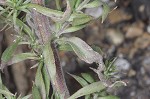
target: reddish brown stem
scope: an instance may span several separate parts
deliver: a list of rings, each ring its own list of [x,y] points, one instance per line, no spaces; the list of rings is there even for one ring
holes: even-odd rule
[[[43,44],[46,44],[48,42],[51,35],[50,29],[49,25],[50,27],[49,21],[47,17],[37,12],[35,12],[37,11],[33,9],[32,17],[33,17],[34,24],[36,27],[38,32],[36,33],[39,39],[40,40],[41,40]],[[58,53],[56,47],[54,43],[52,43],[51,46],[52,47],[55,60],[56,68],[56,81],[52,81],[55,82],[55,85],[53,85],[54,88],[53,89],[57,92],[61,94],[62,94],[66,95],[64,97],[64,99],[66,99],[70,96],[69,93],[68,89],[67,88],[63,73],[62,68],[60,65],[60,62]],[[38,4],[42,6],[44,6],[44,0],[32,0],[32,2]]]
[[[66,84],[63,72],[61,65],[60,67],[60,62],[57,49],[56,50],[56,45],[57,44],[53,43],[51,45],[54,55],[56,67],[56,84],[57,82],[56,86],[57,85],[59,89],[58,90],[60,91],[57,91],[61,94],[62,94],[66,95],[64,97],[64,99],[67,99],[70,95],[67,87]]]

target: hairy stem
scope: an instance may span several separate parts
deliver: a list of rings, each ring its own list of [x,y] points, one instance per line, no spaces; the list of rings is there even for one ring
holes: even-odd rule
[[[67,99],[70,95],[66,85],[65,79],[63,73],[62,67],[60,66],[60,62],[57,49],[56,50],[56,46],[54,42],[52,42],[51,45],[53,52],[55,60],[56,68],[56,79],[57,83],[56,81],[57,84],[56,85],[59,89],[58,93],[59,91],[59,93],[64,95],[64,99]]]
[[[66,95],[64,97],[64,99],[67,99],[69,96],[69,92],[67,88],[63,73],[62,68],[60,65],[59,57],[57,51],[57,50],[54,43],[51,44],[51,45],[53,52],[55,60],[56,68],[56,81],[51,81],[56,83],[52,86],[54,87],[53,89],[57,92],[61,94],[62,94]],[[45,16],[37,12],[36,13],[36,9],[35,11],[34,9],[32,14],[34,23],[36,26],[38,31],[37,35],[39,38],[40,40],[41,38],[42,43],[45,44],[49,41],[49,39],[52,34],[52,32],[50,32],[49,21],[48,22],[48,17]],[[32,2],[40,5],[44,6],[44,0],[32,0]]]

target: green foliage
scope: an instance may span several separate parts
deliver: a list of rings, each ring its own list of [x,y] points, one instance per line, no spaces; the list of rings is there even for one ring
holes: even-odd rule
[[[84,87],[80,89],[70,97],[67,99],[75,99],[82,96],[88,95],[93,93],[98,92],[106,88],[106,86],[104,86],[102,82],[98,81],[100,82],[95,82]]]
[[[33,99],[42,99],[39,91],[38,87],[34,84],[32,88],[32,95]]]
[[[77,82],[78,80],[78,83],[84,88],[82,88],[75,93],[70,97],[68,98],[71,99],[76,99],[78,97],[85,96],[85,99],[93,99],[94,97],[98,97],[95,99],[119,99],[118,97],[111,95],[107,94],[106,91],[104,91],[107,87],[107,85],[100,81],[97,82],[97,81],[93,79],[93,78],[90,74],[86,73],[82,73],[81,75],[82,77],[70,74],[68,75],[71,75]],[[116,81],[116,82],[109,86],[109,88],[114,89],[112,88],[116,88],[122,86],[126,86],[126,84],[124,82],[120,81]],[[103,90],[105,94],[104,95],[102,94],[103,92]]]
[[[56,74],[60,75],[60,71],[56,70],[60,67],[55,66],[57,61],[55,56],[54,50],[72,51],[82,60],[90,64],[94,62],[98,63],[98,67],[102,70],[99,71],[104,77],[108,79],[112,77],[115,71],[115,66],[113,65],[113,61],[106,61],[105,65],[104,67],[102,55],[98,53],[102,51],[98,48],[96,46],[94,50],[84,41],[77,37],[70,37],[68,38],[63,35],[65,33],[71,33],[80,30],[85,27],[91,22],[95,20],[95,18],[89,15],[84,13],[84,9],[90,8],[101,7],[103,8],[103,14],[98,18],[102,18],[102,23],[106,18],[110,10],[107,4],[101,0],[66,0],[66,11],[63,12],[61,7],[62,1],[60,0],[55,0],[56,5],[56,9],[51,9],[46,7],[31,3],[30,0],[7,0],[5,5],[0,6],[0,19],[4,21],[8,25],[11,27],[13,26],[18,34],[18,37],[14,43],[3,52],[1,59],[2,60],[1,69],[2,69],[8,65],[11,65],[15,63],[29,59],[36,60],[38,65],[38,68],[36,74],[35,81],[32,88],[32,99],[49,99],[50,81],[55,89],[59,86],[56,78]],[[92,99],[96,96],[101,99],[118,99],[117,97],[109,95],[102,96],[101,93],[110,87],[115,87],[118,85],[126,85],[121,81],[115,81],[112,85],[108,85],[102,81],[98,81],[94,80],[92,76],[86,73],[81,74],[82,77],[70,74],[70,75],[80,83],[83,88],[79,89],[79,90],[67,99],[74,99],[85,95],[85,99]],[[50,28],[51,31],[49,31],[51,36],[46,42],[39,42],[44,40],[39,37],[39,35],[45,37],[45,35],[38,34],[36,27],[36,23],[35,25],[33,21],[29,22],[28,17],[32,12],[32,10],[36,11],[50,18],[54,23],[54,29]],[[10,99],[27,99],[31,97],[31,94],[24,97],[13,95],[2,83],[2,80],[0,83],[0,97],[1,99],[5,98]],[[21,53],[17,55],[13,55],[18,46],[23,44],[27,44],[31,48],[31,52]],[[59,93],[58,90],[54,90],[52,96],[50,96],[51,99],[64,99],[61,97],[65,97],[63,93]],[[22,12],[26,13],[22,19],[18,17]],[[52,43],[59,45],[54,49],[51,45]],[[50,2],[50,0],[45,0],[45,2]],[[30,19],[32,20],[35,18],[33,17]]]
[[[114,64],[114,63],[116,59],[115,57],[113,60],[106,60],[105,63],[105,67],[106,67],[104,71],[104,76],[105,74],[106,78],[109,78],[114,76],[114,72],[115,74],[117,72],[116,67]]]
[[[45,66],[49,76],[51,79],[53,81],[55,81],[56,77],[56,66],[54,57],[52,49],[50,46],[50,43],[48,43],[44,46],[43,53],[43,54]],[[53,83],[53,82],[52,82],[52,83]]]
[[[46,99],[46,96],[47,98],[49,94],[50,82],[47,74],[43,74],[43,72],[47,72],[45,71],[45,67],[43,67],[43,62],[41,62],[38,67],[36,74],[35,80],[35,84],[39,91],[42,98],[42,99]],[[48,80],[48,84],[47,82]]]
[[[33,95],[30,94],[26,96],[22,97],[21,95],[17,97],[17,96],[13,94],[3,85],[1,77],[1,72],[0,75],[0,99],[31,99],[29,98]]]
[[[17,48],[18,45],[20,41],[18,38],[14,43],[3,52],[1,59],[3,62],[7,62],[11,59],[14,52]]]

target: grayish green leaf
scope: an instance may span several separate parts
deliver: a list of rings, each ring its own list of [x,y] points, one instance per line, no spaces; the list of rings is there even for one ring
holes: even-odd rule
[[[13,10],[13,19],[14,25],[16,25],[17,15],[18,14],[16,9],[14,12]]]
[[[28,95],[23,97],[22,99],[31,99],[29,98],[33,95],[31,94]]]
[[[46,90],[43,78],[41,70],[42,70],[43,65],[42,61],[38,67],[36,74],[35,80],[35,84],[39,90],[41,95],[42,99],[46,99]]]
[[[85,0],[81,3],[80,4],[76,10],[77,12],[82,10],[84,6],[85,5],[91,1],[89,0]]]
[[[35,99],[42,99],[39,91],[37,86],[34,84],[32,90],[32,98]]]
[[[95,0],[85,5],[84,8],[92,8],[101,6],[103,4],[101,0]]]
[[[69,44],[72,48],[78,57],[82,60],[90,64],[94,62],[98,63],[102,70],[104,68],[103,65],[102,56],[98,53],[94,51],[91,47],[82,40],[81,39],[77,37],[72,37],[68,38],[62,37],[64,38],[61,38],[56,41],[59,45],[66,44],[66,45]]]
[[[75,99],[82,96],[91,94],[97,92],[98,92],[106,88],[105,84],[104,86],[102,82],[95,82],[82,88],[78,90],[78,91],[68,98],[69,99]]]
[[[8,91],[0,89],[0,94],[1,94],[9,96],[15,96],[13,94]]]
[[[81,3],[82,0],[76,0],[75,8],[78,8]]]
[[[70,2],[71,8],[74,10],[75,5],[77,0],[69,0]]]
[[[72,47],[68,44],[62,44],[58,46],[58,49],[64,51],[73,51]]]
[[[70,75],[83,86],[89,85],[87,84],[89,83],[85,82],[87,81],[82,78],[78,76],[72,74],[68,74]]]
[[[50,80],[47,72],[45,66],[43,66],[42,69],[43,81],[44,81],[46,93],[46,94],[48,98],[50,87]]]
[[[52,48],[51,49],[50,43],[48,43],[44,46],[43,51],[44,61],[46,69],[46,70],[48,73],[49,77],[51,80],[51,81],[55,81],[56,77],[56,70],[55,61]],[[51,82],[53,83],[55,82]]]
[[[104,54],[100,47],[95,45],[90,46],[92,47],[92,49],[102,55]]]
[[[92,17],[87,15],[88,16],[74,18],[72,24],[74,26],[83,25],[89,22],[93,19]]]
[[[7,62],[11,59],[13,54],[17,47],[20,41],[20,39],[17,39],[16,42],[15,42],[3,52],[1,59],[3,62]]]
[[[105,97],[100,97],[97,99],[121,99],[116,96],[103,96]]]
[[[90,83],[93,83],[94,81],[93,77],[89,74],[87,73],[81,73],[82,77],[87,81]]]
[[[3,10],[4,10],[4,8],[0,6],[0,11]]]
[[[74,32],[82,29],[87,25],[79,25],[77,26],[73,26],[66,29],[62,32],[61,33],[60,35],[66,33]]]
[[[12,93],[2,84],[2,79],[0,83],[0,89],[5,91],[9,93]],[[4,97],[2,95],[3,94],[7,99],[12,99],[13,96],[15,95],[3,94],[3,93],[0,93],[0,99],[1,99],[1,97]],[[1,72],[0,75],[1,75]],[[3,99],[3,98],[2,98]]]
[[[7,64],[7,65],[11,65],[28,59],[33,59],[34,60],[38,59],[36,55],[33,53],[20,53],[22,54],[14,55],[13,57]]]
[[[102,23],[103,23],[110,11],[110,7],[105,3],[103,3],[103,8],[102,19]]]

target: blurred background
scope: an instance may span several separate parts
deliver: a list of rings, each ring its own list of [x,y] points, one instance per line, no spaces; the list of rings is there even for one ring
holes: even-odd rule
[[[80,37],[90,45],[94,45],[99,46],[102,50],[104,54],[103,55],[104,59],[111,59],[117,57],[115,64],[121,71],[120,76],[121,80],[126,81],[128,86],[117,89],[114,93],[122,99],[150,99],[150,0],[119,0],[115,4],[113,0],[104,0],[110,5],[111,9],[118,7],[117,9],[111,11],[104,23],[102,24],[100,20],[98,20],[93,23],[89,25],[85,28],[77,32],[68,35],[72,35]],[[25,95],[31,92],[32,85],[32,81],[34,81],[35,74],[37,69],[30,69],[36,62],[28,60],[27,61],[21,62],[12,66],[5,68],[2,74],[2,78],[5,85],[14,93],[16,92],[20,94]],[[89,65],[77,58],[76,54],[69,52],[60,52],[61,65],[63,66],[64,71],[68,87],[71,93],[73,93],[81,87],[73,78],[66,74],[67,72],[78,75],[85,72],[93,73],[89,68],[89,66],[93,66],[96,64]],[[13,29],[9,28],[11,29],[0,31],[0,57],[3,51],[9,46],[11,45],[15,37]],[[85,12],[95,16],[99,16],[102,12],[102,7],[98,8],[92,9],[87,9]],[[17,53],[26,52],[31,49],[26,46],[20,46],[16,52]],[[4,25],[0,24],[0,29]],[[53,3],[49,5],[54,5]]]

